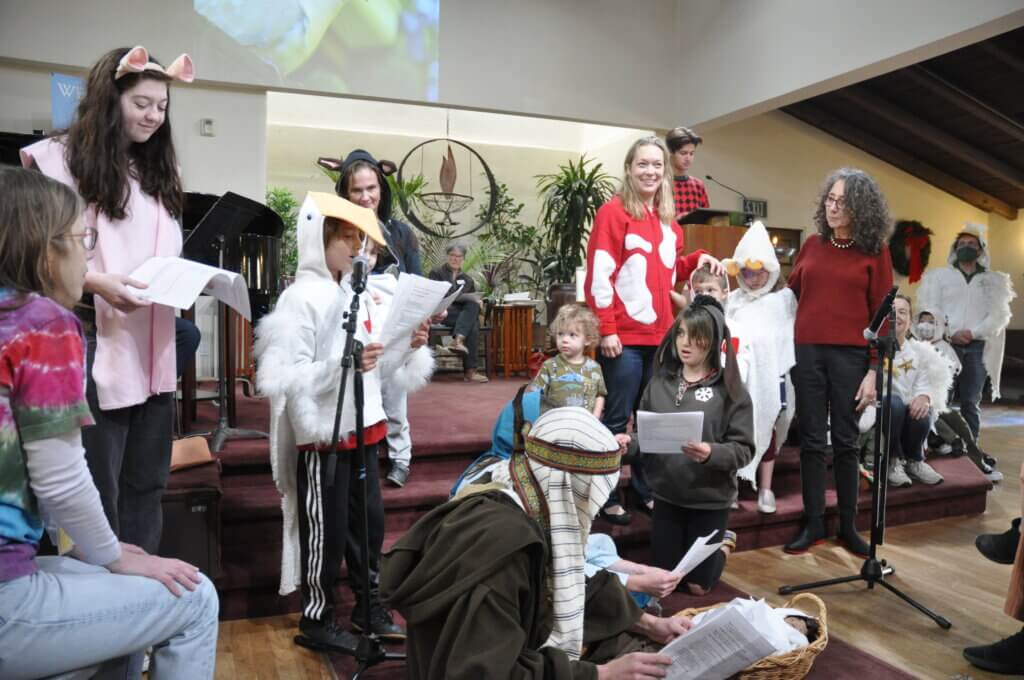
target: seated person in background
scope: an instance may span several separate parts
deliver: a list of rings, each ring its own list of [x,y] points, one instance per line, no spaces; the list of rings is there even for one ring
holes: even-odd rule
[[[47,677],[87,668],[154,648],[149,678],[213,678],[218,630],[218,598],[212,583],[190,564],[148,554],[137,546],[119,542],[107,520],[84,457],[80,428],[93,423],[85,393],[85,347],[81,323],[71,311],[82,295],[88,254],[96,244],[96,230],[84,227],[79,199],[70,188],[37,172],[6,167],[0,170],[0,350],[0,536],[0,648],[0,677],[7,679]],[[75,543],[69,557],[36,557],[44,526],[59,528]]]
[[[964,657],[973,665],[980,669],[1003,674],[1024,674],[1024,628],[1022,630],[996,643],[966,648],[963,652]],[[1013,569],[1010,576],[1009,587],[1004,606],[1004,613],[1019,621],[1024,621],[1024,542],[1018,541],[1013,562]],[[1024,464],[1022,464],[1019,479],[1021,491],[1021,510],[1024,511]],[[1019,525],[1019,519],[1014,519],[1014,525],[1008,533],[1015,532],[1015,527]]]
[[[411,680],[453,678],[624,678],[662,676],[672,660],[659,654],[634,652],[619,656],[626,650],[642,648],[647,639],[664,644],[687,631],[688,618],[660,618],[642,612],[615,576],[604,570],[588,580],[583,573],[583,550],[593,519],[618,480],[620,446],[611,432],[584,408],[570,407],[551,410],[537,419],[526,438],[524,453],[514,452],[509,460],[498,460],[462,488],[453,499],[422,517],[384,557],[381,585],[387,602],[408,620],[408,676]]]
[[[912,314],[910,298],[899,294],[893,304],[896,317],[896,335],[897,347],[893,364],[892,394],[885,397],[891,404],[891,424],[892,432],[888,474],[889,486],[902,487],[909,486],[915,481],[928,485],[940,484],[944,478],[925,462],[924,445],[936,413],[947,410],[947,396],[952,380],[952,372],[948,364],[931,344],[908,337]],[[870,406],[864,417],[870,420],[873,410]]]
[[[703,417],[701,441],[680,441],[680,455],[647,455],[644,462],[650,486],[655,496],[651,540],[655,566],[671,570],[699,537],[715,534],[711,541],[722,541],[723,548],[685,576],[683,582],[692,594],[701,595],[711,590],[720,579],[729,551],[735,547],[735,534],[726,530],[731,504],[737,499],[737,471],[752,460],[754,449],[752,402],[740,378],[733,346],[720,304],[708,295],[697,295],[689,306],[679,314],[662,341],[654,357],[653,376],[642,394],[639,410],[660,413],[701,412]],[[632,455],[642,455],[638,435],[616,435]]]
[[[488,382],[488,377],[477,372],[478,353],[480,332],[479,323],[480,303],[479,296],[475,294],[475,284],[471,276],[461,270],[466,254],[466,246],[457,243],[449,245],[446,249],[447,263],[429,273],[431,280],[451,282],[453,289],[462,284],[462,295],[448,307],[446,318],[440,322],[453,330],[454,340],[448,349],[463,356],[465,380],[469,382],[482,383]]]
[[[546,360],[537,375],[530,384],[529,389],[542,391],[541,412],[564,406],[579,406],[591,411],[597,418],[601,417],[607,391],[599,363],[584,354],[586,350],[593,350],[600,341],[597,318],[588,308],[577,304],[566,304],[561,307],[550,325],[549,331],[555,342],[559,354]]]

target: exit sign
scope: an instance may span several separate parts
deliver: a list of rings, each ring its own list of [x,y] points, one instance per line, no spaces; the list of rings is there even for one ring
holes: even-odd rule
[[[767,217],[767,200],[763,199],[757,199],[747,198],[743,200],[743,212],[750,213],[756,217],[765,218]]]

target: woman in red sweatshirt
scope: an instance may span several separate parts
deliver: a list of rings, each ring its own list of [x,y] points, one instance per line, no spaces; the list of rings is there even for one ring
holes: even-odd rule
[[[639,139],[630,148],[625,158],[622,190],[597,211],[587,248],[587,274],[585,288],[587,304],[599,319],[601,340],[598,359],[609,391],[602,422],[615,434],[623,433],[642,391],[649,379],[653,354],[674,319],[674,308],[669,293],[677,280],[686,280],[693,269],[708,264],[717,272],[723,269],[719,261],[701,249],[684,257],[683,232],[675,222],[668,149],[662,139],[652,136]],[[630,520],[616,493],[609,498],[602,515],[614,524],[627,524]],[[653,498],[644,480],[639,464],[633,463],[633,487],[647,504]]]
[[[814,220],[818,233],[806,238],[787,283],[798,299],[795,326],[796,364],[792,371],[801,444],[801,476],[804,510],[804,527],[784,548],[788,553],[801,554],[825,538],[826,432],[831,429],[833,464],[840,515],[839,542],[853,553],[866,558],[870,546],[855,532],[858,490],[857,413],[875,401],[875,377],[863,333],[893,282],[892,264],[887,242],[892,227],[887,204],[876,182],[863,171],[843,167],[829,175],[818,199]]]

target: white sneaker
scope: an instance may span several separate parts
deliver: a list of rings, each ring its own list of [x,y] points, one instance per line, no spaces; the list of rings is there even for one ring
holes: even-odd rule
[[[944,443],[934,451],[940,455],[949,455],[954,451],[951,445],[947,443]]]
[[[907,487],[911,486],[912,482],[905,469],[903,460],[895,457],[890,457],[888,473],[888,485],[894,487]]]
[[[935,485],[945,481],[943,477],[924,461],[908,461],[905,465],[906,474],[912,479],[927,485]]]
[[[994,484],[1001,482],[1004,478],[1004,476],[1001,472],[994,468],[992,468],[990,472],[983,474],[987,479]]]
[[[775,495],[771,489],[763,488],[759,491],[757,506],[759,512],[763,514],[774,514],[777,510]]]

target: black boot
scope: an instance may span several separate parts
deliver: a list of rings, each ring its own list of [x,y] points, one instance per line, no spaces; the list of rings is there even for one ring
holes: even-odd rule
[[[973,665],[980,669],[1003,674],[1024,674],[1024,628],[1019,632],[994,644],[965,648],[962,655]]]
[[[833,466],[836,483],[837,501],[840,513],[840,523],[837,538],[840,545],[859,557],[868,557],[870,549],[869,544],[861,538],[856,529],[857,505],[859,490],[859,473],[856,452],[842,452],[836,451],[833,460]]]
[[[805,517],[802,528],[794,538],[784,546],[784,552],[791,554],[802,554],[806,552],[813,546],[824,542],[825,536],[825,530],[823,517],[819,516],[813,517]]]
[[[300,619],[299,628],[301,636],[305,638],[301,645],[324,651],[353,655],[358,647],[358,639],[351,633],[342,629],[336,622],[333,610],[328,610],[322,620],[311,619],[304,616]]]
[[[975,543],[979,552],[988,559],[996,563],[1009,565],[1014,563],[1020,537],[1020,526],[1021,518],[1015,518],[1008,530],[1000,534],[982,534],[977,537]]]
[[[370,606],[369,610],[370,632],[384,639],[402,641],[406,639],[406,632],[402,627],[395,623],[389,611],[381,602],[378,588],[372,588],[370,592]],[[353,609],[351,618],[353,631],[363,632],[364,612],[364,604],[360,595],[357,600],[357,604]]]
[[[870,545],[860,535],[856,529],[854,519],[841,517],[840,520],[840,527],[837,537],[837,542],[849,551],[858,557],[867,558],[870,553]]]

